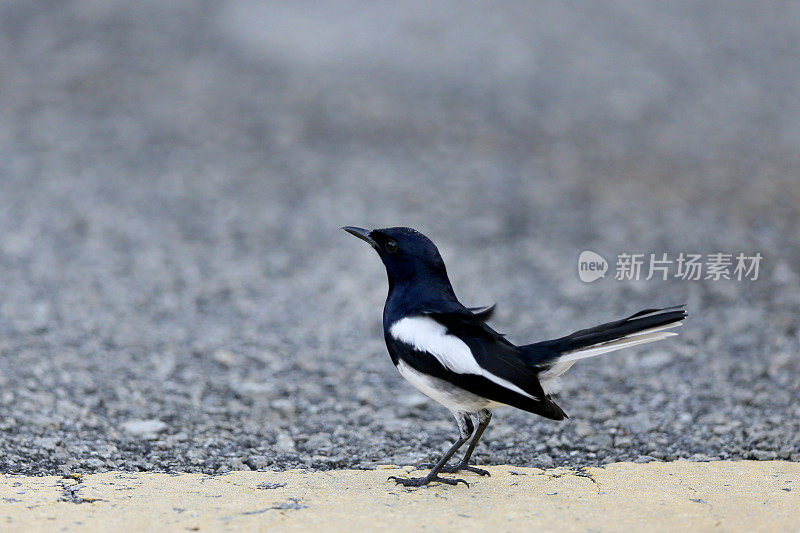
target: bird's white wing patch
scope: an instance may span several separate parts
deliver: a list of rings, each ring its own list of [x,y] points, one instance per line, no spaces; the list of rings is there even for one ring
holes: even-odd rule
[[[390,333],[395,339],[411,346],[417,350],[427,352],[437,358],[441,364],[456,373],[480,375],[482,371],[468,346],[458,337],[448,334],[445,326],[428,317],[408,317],[397,321],[390,327]]]
[[[514,384],[483,369],[476,361],[468,345],[456,336],[448,334],[446,327],[429,317],[419,316],[402,318],[390,326],[390,334],[397,340],[409,345],[418,351],[427,352],[438,360],[444,367],[458,374],[470,374],[482,376],[506,388],[530,398],[538,399]]]

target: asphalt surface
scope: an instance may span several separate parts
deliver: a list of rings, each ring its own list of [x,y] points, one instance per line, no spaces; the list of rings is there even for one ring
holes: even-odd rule
[[[412,464],[435,458],[456,434],[448,412],[419,396],[393,369],[383,345],[379,320],[387,285],[382,267],[369,247],[338,230],[340,226],[410,225],[431,236],[441,249],[457,292],[467,305],[500,304],[493,325],[519,343],[557,336],[654,306],[686,302],[691,316],[678,338],[581,362],[568,373],[558,402],[572,418],[560,424],[511,410],[499,411],[475,455],[479,463],[576,467],[622,460],[739,458],[800,460],[799,272],[800,164],[800,11],[796,4],[596,3],[416,3],[412,4],[209,2],[30,2],[0,4],[0,472],[35,474],[124,470],[215,472],[243,469],[374,467],[377,463]],[[576,258],[585,249],[601,253],[760,252],[764,257],[758,281],[579,281]]]

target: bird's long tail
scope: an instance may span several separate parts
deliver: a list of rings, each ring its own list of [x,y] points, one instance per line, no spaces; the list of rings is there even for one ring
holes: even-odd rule
[[[569,369],[577,360],[677,335],[677,333],[665,331],[680,325],[687,315],[683,305],[669,308],[644,310],[624,319],[581,330],[561,338],[518,347],[528,358],[528,363],[540,370],[539,377],[545,390],[553,390],[558,377]]]

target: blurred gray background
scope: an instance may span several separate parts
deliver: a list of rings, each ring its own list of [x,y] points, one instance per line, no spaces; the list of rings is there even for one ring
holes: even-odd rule
[[[231,469],[369,467],[382,463],[412,464],[437,457],[456,433],[446,410],[423,399],[394,371],[384,348],[379,321],[386,290],[385,272],[372,250],[337,229],[341,226],[414,226],[438,243],[460,298],[469,306],[500,302],[493,325],[517,342],[556,337],[649,307],[687,302],[691,317],[675,339],[582,362],[567,375],[559,402],[573,419],[560,424],[511,410],[498,412],[477,453],[478,462],[578,466],[621,460],[737,458],[800,460],[799,351],[800,193],[800,7],[797,3],[463,2],[62,1],[0,3],[0,471],[37,473],[131,469],[223,472]],[[764,257],[758,281],[578,281],[576,259],[587,248],[612,259],[620,252],[760,252]]]

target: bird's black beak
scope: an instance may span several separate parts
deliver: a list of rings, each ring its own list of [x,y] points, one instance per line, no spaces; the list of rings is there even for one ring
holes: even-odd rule
[[[348,226],[344,226],[346,227],[339,228],[370,244],[373,248],[378,249],[378,243],[373,239],[369,236],[370,230],[365,229],[356,227]]]

